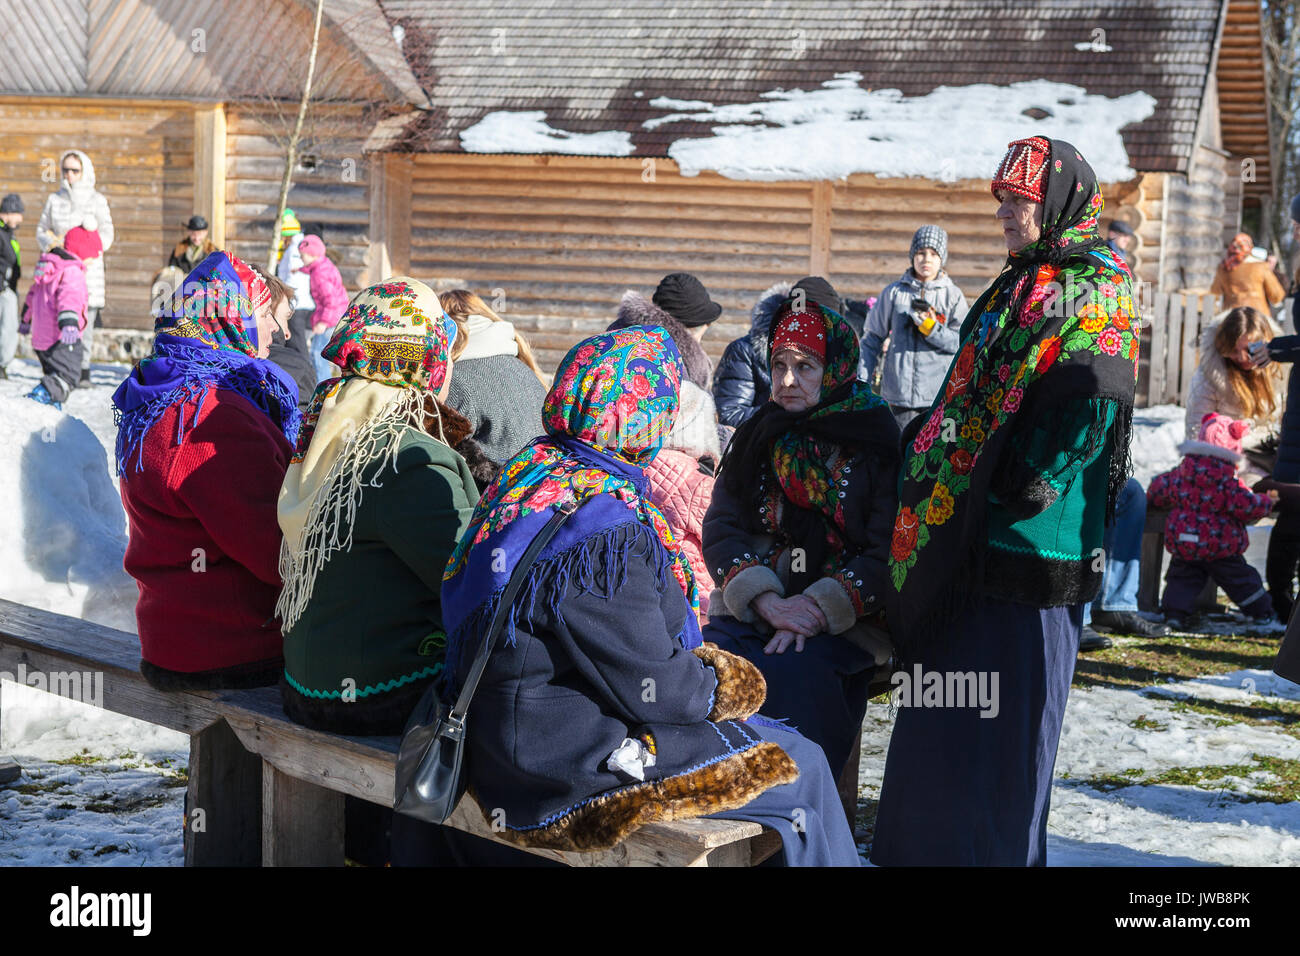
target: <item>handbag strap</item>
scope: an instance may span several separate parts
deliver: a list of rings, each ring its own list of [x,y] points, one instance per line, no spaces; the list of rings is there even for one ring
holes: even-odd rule
[[[507,615],[511,613],[514,600],[522,586],[524,579],[536,558],[557,532],[561,526],[583,503],[569,500],[558,504],[556,512],[532,541],[519,562],[502,593],[500,601],[459,694],[449,719],[455,725],[462,724],[472,698],[484,671],[497,637],[503,628]]]

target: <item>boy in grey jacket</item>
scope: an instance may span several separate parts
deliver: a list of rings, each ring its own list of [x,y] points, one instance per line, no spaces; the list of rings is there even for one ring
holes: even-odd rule
[[[867,316],[861,347],[861,381],[873,380],[886,337],[890,342],[882,373],[880,394],[890,405],[901,428],[929,407],[945,380],[946,374],[959,345],[959,330],[969,308],[965,297],[943,269],[947,253],[947,234],[941,227],[925,224],[914,233],[909,253],[912,264],[902,277],[885,288]]]

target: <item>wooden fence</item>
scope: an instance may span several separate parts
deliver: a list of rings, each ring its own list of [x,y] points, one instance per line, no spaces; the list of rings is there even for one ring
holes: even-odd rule
[[[1217,297],[1207,294],[1185,293],[1154,293],[1149,304],[1143,302],[1142,313],[1144,326],[1140,346],[1141,352],[1138,389],[1138,404],[1149,406],[1170,403],[1185,404],[1188,386],[1199,359],[1198,348],[1201,334],[1205,327],[1213,322],[1217,314]]]

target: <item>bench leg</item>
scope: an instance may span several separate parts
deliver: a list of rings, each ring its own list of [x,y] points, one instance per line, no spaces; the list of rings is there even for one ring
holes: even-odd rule
[[[262,866],[344,866],[344,795],[297,779],[281,772],[268,762],[264,762],[262,770]]]
[[[1153,612],[1159,611],[1160,603],[1160,591],[1164,553],[1164,536],[1162,532],[1153,532],[1149,531],[1143,534],[1140,561],[1140,578],[1138,604],[1140,611]]]
[[[261,826],[262,762],[257,756],[247,751],[224,719],[191,736],[185,827],[185,866],[258,866],[261,861]]]

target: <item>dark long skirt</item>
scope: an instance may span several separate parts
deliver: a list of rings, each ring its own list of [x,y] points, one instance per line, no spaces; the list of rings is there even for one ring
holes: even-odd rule
[[[756,629],[731,617],[715,616],[703,631],[704,641],[714,642],[722,649],[747,658],[759,668],[767,681],[767,696],[761,712],[768,717],[788,720],[788,724],[821,747],[834,776],[838,778],[859,736],[868,700],[867,693],[875,668],[872,657],[842,638],[824,633],[808,640],[802,653],[789,648],[782,654],[765,655],[762,649],[771,638],[758,633]]]
[[[785,729],[749,724],[750,733],[779,745],[796,763],[800,777],[792,783],[771,788],[741,808],[711,815],[717,818],[755,822],[776,830],[782,839],[783,851],[772,863],[794,867],[861,866],[861,861],[843,810],[836,782],[820,746],[796,733]]]
[[[1045,865],[1047,828],[1054,764],[1081,631],[1082,605],[1044,609],[990,600],[952,626],[954,631],[920,662],[924,672],[998,673],[997,715],[983,718],[979,706],[899,707],[891,739],[879,805],[871,861],[879,865],[960,865],[1005,866]]]

